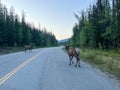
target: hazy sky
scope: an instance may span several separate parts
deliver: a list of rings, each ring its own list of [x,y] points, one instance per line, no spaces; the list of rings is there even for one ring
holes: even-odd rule
[[[76,13],[78,13],[78,11],[84,10],[88,8],[92,0],[1,0],[2,3],[6,5],[8,9],[12,6],[14,7],[16,13],[17,13],[20,17],[23,10],[24,10],[26,17],[26,21],[30,22],[34,22],[34,23],[37,27],[39,22],[41,27],[42,28],[46,27],[47,30],[51,32],[52,31],[55,35],[58,40],[70,37],[72,34],[72,29],[74,25],[77,21],[73,14],[73,12]]]

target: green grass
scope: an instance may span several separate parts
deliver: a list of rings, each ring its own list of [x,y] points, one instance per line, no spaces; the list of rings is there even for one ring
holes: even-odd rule
[[[88,62],[94,65],[96,65],[101,69],[104,71],[106,71],[114,75],[119,79],[120,79],[120,50],[112,50],[106,51],[102,50],[88,49],[82,48],[80,49],[81,53],[80,51],[80,57],[84,59],[83,60]]]

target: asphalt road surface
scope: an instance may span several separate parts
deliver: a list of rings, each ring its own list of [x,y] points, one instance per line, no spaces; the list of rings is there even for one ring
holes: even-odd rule
[[[81,62],[81,68],[75,68],[74,65],[70,66],[69,65],[69,59],[67,55],[61,48],[62,47],[54,47],[52,48],[48,48],[36,49],[32,50],[32,52],[27,51],[26,54],[24,51],[22,52],[15,53],[3,55],[0,55],[0,90],[120,90],[120,83],[112,78],[109,78],[106,74],[102,72],[98,69],[94,68],[90,65],[83,62]]]

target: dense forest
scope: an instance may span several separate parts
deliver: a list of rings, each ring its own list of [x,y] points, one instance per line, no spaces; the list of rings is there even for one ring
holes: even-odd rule
[[[75,18],[76,17],[78,21],[73,28],[73,35],[70,42],[73,46],[77,46],[86,48],[93,48],[98,49],[100,48],[108,50],[109,49],[119,49],[120,47],[120,0],[96,0],[96,2],[91,4],[89,8],[89,9],[81,11],[80,16],[79,14],[75,14]]]
[[[15,13],[15,12],[13,7],[11,7],[9,12],[8,10],[1,2],[0,4],[0,46],[8,46],[12,47],[16,46],[20,47],[18,46],[24,46],[26,44],[34,43],[35,46],[55,46],[57,45],[57,41],[55,37],[51,32],[47,32],[47,30],[41,30],[40,28],[36,28],[34,25],[27,22],[26,22],[25,18],[25,14],[23,11],[21,21],[18,15],[16,14]]]

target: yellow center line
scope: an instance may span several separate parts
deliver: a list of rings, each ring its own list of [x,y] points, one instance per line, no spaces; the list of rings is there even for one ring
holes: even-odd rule
[[[41,54],[45,52],[44,50],[43,52],[41,52],[36,55],[35,55],[28,59],[24,62],[15,68],[10,72],[1,78],[0,79],[0,86],[2,84],[11,77],[18,71],[21,69],[30,62]]]

